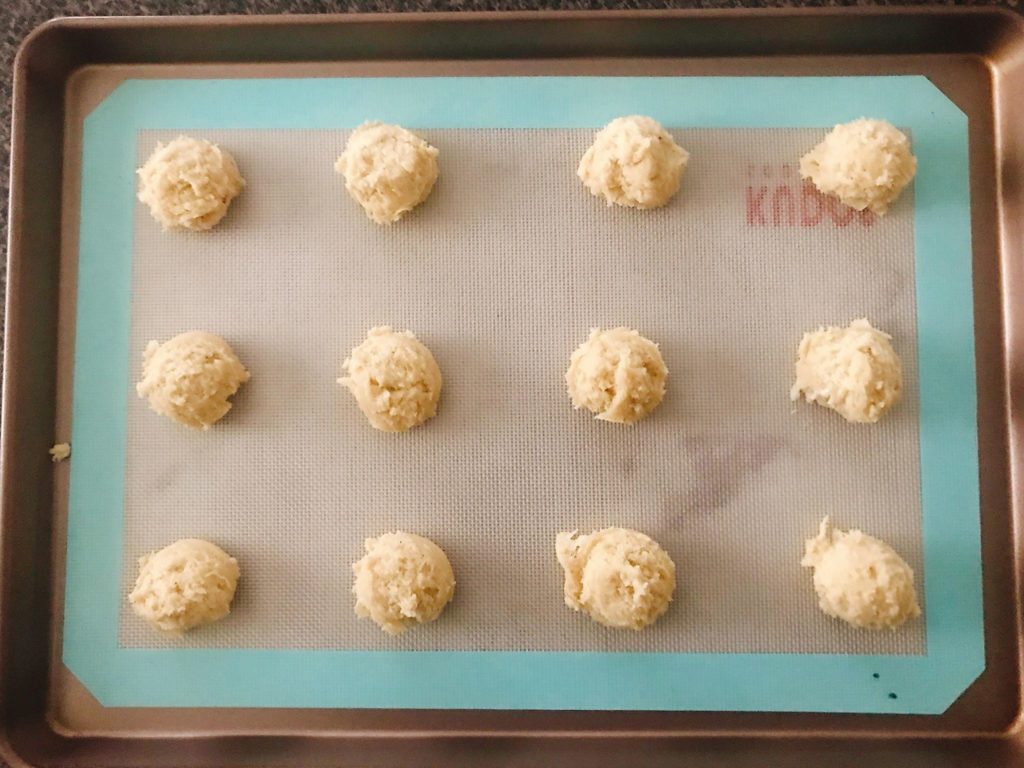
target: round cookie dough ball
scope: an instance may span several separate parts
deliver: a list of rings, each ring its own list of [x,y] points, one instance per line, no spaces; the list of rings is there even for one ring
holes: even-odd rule
[[[582,157],[577,170],[578,177],[594,196],[605,198],[607,204],[646,209],[664,206],[678,190],[689,156],[657,121],[645,116],[618,117],[596,134],[594,142]]]
[[[423,624],[437,619],[454,595],[455,581],[452,568],[444,551],[429,539],[413,534],[398,531],[365,540],[366,555],[353,565],[355,580],[353,591],[356,597],[355,611],[358,616],[371,619],[389,634],[398,634],[415,624]]]
[[[811,180],[821,193],[836,197],[844,204],[858,210],[868,209],[883,216],[916,174],[916,159],[911,153],[910,143],[906,135],[886,121],[862,118],[845,124],[836,125],[817,146],[801,158],[800,171],[802,178]]]
[[[139,559],[140,573],[128,600],[134,612],[158,630],[177,633],[221,619],[229,613],[240,573],[237,561],[213,543],[200,539],[183,539]]]
[[[151,340],[144,351],[143,376],[136,388],[139,397],[147,397],[152,410],[188,427],[206,430],[226,414],[232,406],[228,399],[251,377],[227,342],[218,335],[200,331],[189,331],[176,336],[162,344]]]
[[[660,404],[665,393],[668,372],[657,345],[634,330],[624,327],[608,330],[592,329],[589,338],[573,352],[565,378],[569,395],[575,409],[584,408],[596,414],[596,418],[615,423],[632,423],[644,417]]]
[[[833,528],[827,516],[821,524],[818,536],[808,540],[801,565],[813,568],[813,582],[821,610],[828,615],[845,621],[854,626],[871,629],[896,628],[921,614],[913,582],[913,571],[903,559],[887,544],[858,530],[846,532]]]
[[[166,229],[180,227],[197,231],[210,229],[224,217],[232,200],[241,192],[245,183],[231,154],[208,141],[180,136],[166,145],[159,144],[144,165],[137,171],[139,178],[138,199],[148,206],[153,217]]]
[[[435,415],[442,388],[441,372],[431,352],[410,331],[398,332],[387,326],[371,328],[365,341],[354,349],[342,366],[347,375],[337,380],[353,394],[360,409],[375,429],[391,432],[401,432],[421,424]]]
[[[846,328],[830,326],[804,335],[799,345],[795,371],[795,382],[789,394],[794,401],[803,396],[807,402],[820,404],[836,411],[851,423],[874,423],[900,399],[902,385],[902,372],[900,360],[890,343],[891,336],[872,327],[867,319],[857,319]]]
[[[639,630],[653,623],[667,610],[676,586],[675,565],[667,553],[652,539],[640,532],[621,528],[607,528],[587,535],[570,532],[559,533],[556,538],[556,555],[565,573],[564,594],[566,605],[575,610],[587,613],[597,622],[609,627]]]
[[[430,193],[438,176],[437,149],[411,132],[399,126],[376,122],[367,122],[353,131],[342,154],[336,161],[335,170],[344,176],[346,188],[353,199],[363,207],[368,217],[379,224],[393,223],[426,199]]]

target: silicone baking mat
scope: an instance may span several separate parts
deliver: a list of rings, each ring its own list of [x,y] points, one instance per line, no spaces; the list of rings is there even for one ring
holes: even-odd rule
[[[127,647],[222,647],[351,649],[923,653],[923,621],[896,632],[858,632],[821,615],[800,562],[804,543],[825,513],[885,536],[921,575],[912,199],[902,201],[885,221],[842,211],[801,187],[791,159],[820,139],[820,129],[681,130],[674,137],[694,155],[680,199],[656,212],[611,210],[584,191],[573,170],[594,134],[588,130],[421,130],[441,152],[443,177],[429,203],[397,226],[379,229],[350,201],[332,164],[348,135],[338,131],[205,131],[203,135],[231,149],[250,182],[228,221],[209,236],[163,233],[140,203],[135,209],[130,350],[194,327],[223,333],[253,373],[228,421],[200,436],[156,417],[129,391],[123,563],[192,532],[219,542],[240,559],[246,578],[230,619],[180,638],[156,634],[123,603],[120,640]],[[612,632],[565,609],[554,549],[556,531],[622,525],[650,532],[679,562],[680,594],[672,611],[646,632]],[[833,414],[789,403],[795,348],[803,330],[866,315],[893,334],[906,367],[907,398],[893,416],[872,429],[852,427]],[[442,543],[457,568],[458,598],[441,620],[392,640],[353,614],[349,564],[360,556],[363,538],[397,528],[421,532]],[[379,323],[413,329],[434,352],[447,380],[441,414],[424,429],[399,436],[376,434],[336,381],[344,355]],[[670,394],[656,415],[632,428],[609,425],[571,409],[562,379],[569,355],[592,326],[634,326],[660,343],[670,372]],[[136,164],[177,133],[143,131],[138,138]],[[120,591],[129,592],[138,569],[125,567]]]
[[[877,711],[940,711],[980,670],[981,636],[965,119],[923,79],[536,79],[489,80],[129,81],[88,118],[86,129],[64,658],[104,702],[117,704]],[[676,559],[680,586],[672,610],[645,633],[611,632],[564,608],[552,541],[557,530],[631,526],[653,535]],[[824,514],[892,542],[916,570],[925,618],[892,633],[858,632],[820,614],[799,555]],[[872,427],[849,426],[833,413],[788,401],[795,346],[804,330],[865,315],[892,334],[905,366],[905,398],[891,417]],[[911,132],[921,168],[918,179],[884,220],[843,209],[800,183],[795,163],[831,124],[863,115],[886,117]],[[448,551],[458,578],[457,598],[439,621],[393,639],[352,613],[350,568],[365,538],[397,527],[429,535]],[[230,618],[181,638],[157,636],[125,607],[138,556],[186,535],[211,538],[239,558],[244,577]],[[226,421],[203,435],[179,428],[151,414],[133,391],[145,342],[195,328],[224,334],[253,373]],[[441,412],[425,428],[397,436],[374,432],[335,381],[344,355],[379,323],[412,329],[432,349],[446,377]],[[593,326],[631,325],[660,343],[670,371],[669,395],[654,416],[632,428],[603,424],[570,409],[561,379],[569,354]],[[209,234],[164,233],[133,198],[132,172],[156,145],[184,131],[219,142],[234,154],[248,183],[223,224]],[[617,114],[651,113],[692,153],[682,190],[667,208],[649,212],[610,209],[584,192],[573,171],[595,130]],[[375,227],[347,196],[332,164],[352,127],[371,116],[411,126],[440,149],[441,180],[428,202],[395,227]],[[780,110],[772,93],[815,98],[813,109]]]

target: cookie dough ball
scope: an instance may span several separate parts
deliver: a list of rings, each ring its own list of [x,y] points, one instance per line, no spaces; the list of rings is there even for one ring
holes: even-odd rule
[[[355,611],[358,616],[371,619],[387,633],[397,635],[413,625],[427,623],[437,619],[454,595],[455,581],[452,568],[444,551],[431,540],[414,534],[399,531],[365,540],[365,556],[353,565],[355,580],[353,591],[356,597]]]
[[[885,120],[861,119],[835,126],[817,146],[801,158],[800,171],[802,178],[811,180],[821,193],[836,197],[844,204],[858,210],[868,209],[883,216],[916,174],[916,159],[911,153],[910,143],[906,135]]]
[[[618,117],[596,134],[594,142],[581,159],[577,172],[578,177],[594,196],[605,198],[608,204],[644,209],[655,208],[665,205],[678,190],[689,156],[657,121],[645,116]]]
[[[827,516],[821,524],[818,536],[808,540],[801,564],[813,569],[813,582],[821,610],[828,615],[845,621],[856,627],[873,629],[896,628],[921,614],[913,582],[913,570],[887,543],[857,530],[846,532],[833,528]]]
[[[63,443],[56,443],[48,451],[51,457],[51,461],[55,463],[63,461],[70,457],[71,451],[70,443],[65,442]]]
[[[570,532],[559,533],[556,538],[556,555],[564,571],[564,596],[567,607],[589,614],[596,622],[609,627],[639,630],[653,623],[668,609],[676,586],[675,565],[667,553],[652,539],[640,532],[621,528],[608,528],[586,535]]]
[[[790,394],[793,401],[803,396],[807,402],[820,404],[836,411],[851,423],[874,423],[900,399],[902,385],[902,372],[900,360],[890,343],[890,335],[872,327],[867,319],[857,319],[845,328],[830,326],[804,335],[799,345],[795,371],[795,381]]]
[[[573,352],[565,378],[569,395],[575,409],[584,408],[596,414],[596,418],[615,423],[632,423],[644,417],[657,407],[664,397],[668,372],[657,345],[634,330],[624,327],[608,330],[592,329],[589,338]]]
[[[347,375],[337,380],[353,394],[360,409],[375,429],[391,432],[401,432],[421,424],[435,415],[442,388],[441,372],[431,352],[410,331],[398,332],[387,326],[371,328],[365,341],[354,349],[342,366]]]
[[[393,223],[426,199],[438,178],[437,149],[403,127],[377,122],[367,122],[353,131],[342,154],[336,161],[335,170],[344,176],[346,188],[352,198],[362,206],[369,218],[379,224]]]
[[[232,200],[241,192],[245,183],[231,154],[208,141],[180,136],[166,145],[158,143],[152,155],[138,171],[139,181],[138,199],[148,206],[153,217],[162,224],[164,230],[179,227],[197,231],[210,229],[224,217]]]
[[[190,331],[179,335],[162,344],[151,340],[144,351],[143,376],[136,388],[139,396],[148,398],[152,410],[188,427],[206,430],[226,414],[232,405],[228,400],[250,376],[227,342],[218,335],[200,331]]]
[[[128,599],[133,611],[155,628],[166,632],[179,633],[200,625],[217,621],[229,613],[240,573],[237,561],[213,543],[200,539],[182,539],[156,552],[139,558],[140,574]]]

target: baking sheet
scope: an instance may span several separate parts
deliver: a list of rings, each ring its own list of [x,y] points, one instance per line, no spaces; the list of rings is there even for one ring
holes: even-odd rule
[[[224,334],[253,374],[228,417],[208,433],[196,433],[158,418],[129,390],[122,593],[131,590],[137,556],[187,535],[213,539],[239,559],[244,577],[229,619],[179,638],[157,635],[122,602],[120,636],[123,647],[922,654],[925,648],[923,619],[894,632],[861,632],[821,615],[800,555],[823,515],[883,537],[901,552],[922,579],[912,197],[909,191],[884,220],[842,209],[800,183],[794,161],[824,135],[819,129],[674,129],[674,137],[692,155],[681,192],[666,209],[646,212],[608,208],[585,191],[574,172],[593,130],[419,130],[440,152],[441,180],[427,203],[394,227],[377,227],[347,196],[332,163],[347,139],[347,131],[200,131],[234,153],[248,184],[222,225],[210,233],[163,232],[141,203],[136,206],[132,263],[131,340],[133,382],[147,341],[198,328]],[[677,562],[679,589],[672,610],[652,628],[640,633],[610,631],[565,608],[553,545],[556,531],[610,526],[634,527],[656,537]],[[875,426],[850,425],[826,410],[788,401],[796,345],[803,331],[864,316],[893,335],[906,372],[904,400],[888,419]],[[457,596],[441,620],[393,639],[353,613],[350,565],[361,555],[363,538],[398,528],[428,535],[446,548],[457,574]],[[433,350],[446,379],[440,414],[424,428],[400,436],[375,433],[336,381],[344,355],[379,323],[412,329]],[[670,373],[668,397],[651,418],[631,428],[601,423],[571,409],[561,380],[570,353],[592,326],[630,325],[660,343]],[[137,135],[137,164],[179,132],[143,130]]]
[[[961,766],[1014,764],[1018,694],[1017,643],[1020,634],[1011,583],[1017,581],[1010,473],[1014,432],[1007,418],[1006,378],[1013,376],[1018,239],[1016,190],[999,182],[1001,170],[1017,166],[1018,59],[1021,21],[1016,15],[976,9],[914,9],[885,14],[867,9],[826,9],[794,18],[755,10],[719,15],[702,12],[566,16],[343,17],[256,19],[62,19],[31,38],[17,62],[12,227],[9,273],[18,290],[9,298],[5,395],[5,497],[3,562],[18,578],[5,581],[1,623],[16,629],[0,650],[6,671],[0,692],[8,725],[31,724],[31,734],[0,745],[9,759],[36,764],[155,764],[173,753],[191,764],[247,764],[262,735],[293,735],[277,756],[281,764],[308,765],[346,755],[352,763],[452,764],[557,763],[562,753],[600,765],[621,763],[643,737],[649,764],[702,763],[820,762],[858,742],[857,752],[887,765],[925,760],[926,755]],[[88,689],[61,662],[67,471],[85,456],[84,436],[72,461],[52,466],[45,450],[52,444],[55,407],[58,439],[69,436],[76,272],[82,116],[125,77],[344,77],[366,75],[624,75],[748,75],[924,73],[970,117],[973,241],[980,431],[987,671],[943,716],[892,716],[615,712],[452,712],[103,707],[89,691],[113,700],[82,660],[63,653]],[[100,560],[92,560],[103,594],[117,595],[101,625],[117,634],[121,563],[113,563],[111,585]],[[468,732],[504,735],[501,749],[476,750]],[[650,733],[732,733],[729,739],[654,739]],[[59,296],[52,279],[59,253],[61,266],[60,331],[55,321]],[[934,522],[925,525],[929,563],[934,561]],[[932,598],[943,568],[928,568]],[[946,601],[941,591],[927,613],[932,620]],[[84,72],[68,52],[88,56]],[[132,212],[131,190],[118,210]],[[134,126],[124,144],[134,153]],[[485,50],[490,61],[466,61]],[[52,506],[48,477],[57,477]],[[119,500],[91,511],[122,508]],[[62,207],[65,232],[57,242]],[[52,522],[54,535],[37,535]],[[629,736],[610,740],[608,730]]]

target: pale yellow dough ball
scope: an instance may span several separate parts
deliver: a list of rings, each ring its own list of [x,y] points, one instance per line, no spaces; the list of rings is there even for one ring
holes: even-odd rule
[[[836,125],[817,146],[801,158],[800,165],[801,176],[812,181],[819,191],[837,198],[844,204],[857,210],[868,209],[883,216],[916,174],[917,161],[911,152],[910,142],[906,135],[886,121],[861,118],[848,123]]]
[[[216,334],[191,330],[162,343],[150,341],[144,352],[143,377],[136,387],[138,396],[147,398],[153,411],[188,427],[206,430],[226,414],[232,406],[229,399],[251,376],[225,340]]]
[[[438,618],[454,595],[455,581],[453,570],[444,551],[431,540],[414,534],[399,531],[365,540],[366,555],[353,565],[355,580],[353,591],[356,597],[355,611],[358,616],[372,619],[381,629],[390,634],[399,634],[414,625],[430,622]]]
[[[664,206],[678,190],[689,156],[656,120],[644,116],[628,116],[615,119],[595,135],[595,140],[582,157],[576,173],[590,193],[603,199],[609,204],[645,209]]]
[[[242,190],[245,183],[232,156],[225,150],[205,140],[180,136],[165,145],[158,143],[156,149],[137,173],[139,178],[138,199],[148,206],[153,217],[166,229],[178,227],[196,231],[209,230],[225,216],[232,201]]]
[[[556,555],[564,571],[564,598],[568,607],[588,614],[595,621],[608,627],[640,630],[653,623],[668,609],[676,587],[675,565],[669,556],[654,540],[642,533],[625,528],[606,528],[587,535],[570,532],[559,533],[556,538]]]
[[[411,132],[399,126],[376,122],[367,122],[353,131],[342,154],[336,161],[335,170],[344,176],[346,188],[352,198],[363,207],[368,217],[378,224],[386,224],[396,222],[428,197],[438,177],[437,149]]]
[[[365,341],[354,349],[343,363],[344,376],[337,380],[353,394],[358,406],[373,427],[381,431],[401,432],[421,424],[436,414],[442,387],[441,372],[430,350],[409,331],[396,331],[387,326],[371,328]]]
[[[569,396],[575,409],[585,409],[595,414],[598,419],[619,423],[632,423],[646,416],[660,404],[665,393],[668,372],[657,345],[634,330],[624,327],[606,330],[592,329],[589,338],[573,352],[565,378]]]
[[[200,539],[183,539],[139,559],[140,572],[134,587],[128,598],[132,610],[156,629],[172,633],[180,633],[200,625],[217,621],[229,613],[240,573],[237,561],[213,543]]]
[[[900,360],[891,344],[889,335],[872,327],[868,319],[855,320],[846,328],[832,326],[805,334],[799,345],[795,367],[795,381],[789,393],[793,401],[803,398],[810,403],[816,403],[834,410],[851,423],[873,423],[897,403],[902,392],[902,369]]]
[[[846,532],[833,528],[827,516],[821,524],[818,536],[807,540],[802,565],[813,569],[813,582],[821,610],[828,615],[843,620],[856,627],[872,629],[894,629],[921,613],[914,586],[914,573],[906,562],[885,542],[856,530]]]

